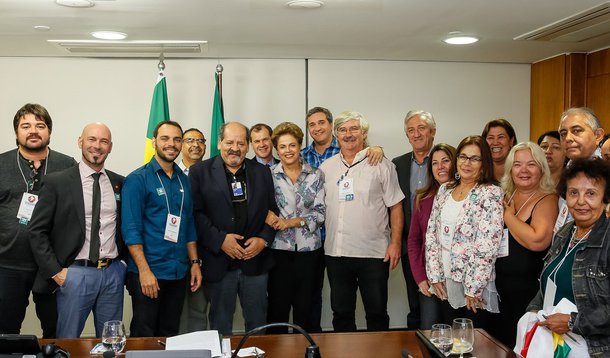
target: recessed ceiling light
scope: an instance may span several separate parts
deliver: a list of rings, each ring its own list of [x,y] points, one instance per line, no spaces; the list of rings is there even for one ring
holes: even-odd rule
[[[320,0],[291,0],[286,3],[286,7],[287,6],[291,8],[296,8],[313,9],[322,7],[324,4],[324,2]]]
[[[49,31],[50,29],[50,27],[45,25],[37,25],[33,27],[35,30],[40,31]]]
[[[122,40],[126,38],[127,34],[121,32],[111,31],[96,31],[91,33],[92,36],[99,39],[108,40]]]
[[[479,41],[479,38],[472,36],[461,35],[455,36],[455,35],[444,39],[443,41],[448,44],[457,45],[465,45],[474,43]]]
[[[55,0],[55,3],[62,6],[77,8],[85,8],[92,7],[96,4],[93,1],[89,0]]]

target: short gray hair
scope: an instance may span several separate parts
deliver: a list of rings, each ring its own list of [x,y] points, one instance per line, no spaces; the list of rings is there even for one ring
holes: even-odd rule
[[[360,125],[362,133],[368,133],[369,129],[369,124],[365,117],[360,112],[352,111],[345,111],[336,116],[333,123],[333,131],[336,137],[338,134],[338,130],[342,125],[351,120],[357,120]],[[364,140],[364,146],[368,148],[368,140]]]
[[[406,134],[407,129],[407,125],[410,119],[417,117],[421,118],[430,128],[434,129],[436,128],[436,124],[433,115],[429,112],[421,110],[410,110],[406,115],[404,121],[404,129]]]
[[[595,131],[601,127],[600,121],[593,111],[589,108],[585,107],[572,107],[561,114],[559,128],[560,130],[561,125],[568,116],[572,115],[581,114],[585,116],[588,124],[592,131]]]

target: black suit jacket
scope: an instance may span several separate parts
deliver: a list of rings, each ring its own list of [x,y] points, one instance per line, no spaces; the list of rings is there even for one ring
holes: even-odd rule
[[[203,261],[202,273],[204,280],[211,282],[219,282],[227,272],[232,259],[220,249],[227,233],[235,233],[233,218],[233,204],[231,200],[231,193],[227,182],[224,163],[220,155],[218,156],[196,164],[190,168],[189,175],[193,197],[193,208],[198,238],[199,253]],[[279,212],[275,200],[273,180],[269,168],[251,159],[245,159],[248,216],[244,241],[251,237],[260,237],[264,239],[271,245],[275,236],[275,230],[269,226],[265,222],[268,211]],[[251,259],[240,262],[240,267],[245,275],[257,275],[267,272],[273,264],[269,248],[265,248],[260,254]]]
[[[51,277],[56,274],[63,268],[71,265],[80,251],[85,241],[85,213],[81,179],[78,165],[60,172],[50,174],[44,177],[38,201],[28,227],[30,243],[35,260],[39,267],[33,290],[42,293],[53,292],[58,286]],[[125,260],[127,252],[121,235],[120,218],[120,193],[124,177],[107,170],[105,170],[112,185],[117,201],[116,241],[120,259]]]
[[[395,164],[398,176],[399,184],[402,191],[406,198],[402,202],[405,222],[402,234],[402,256],[407,255],[407,240],[409,233],[411,217],[410,177],[410,172],[413,156],[413,152],[409,152],[405,154],[395,158],[391,161]]]

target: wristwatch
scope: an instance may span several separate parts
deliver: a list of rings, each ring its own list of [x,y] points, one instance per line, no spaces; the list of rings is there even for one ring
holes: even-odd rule
[[[202,264],[202,260],[200,259],[194,259],[190,260],[191,264],[198,264],[201,268]]]
[[[568,328],[571,332],[573,330],[577,315],[577,312],[571,312],[570,314],[570,318],[568,322]]]

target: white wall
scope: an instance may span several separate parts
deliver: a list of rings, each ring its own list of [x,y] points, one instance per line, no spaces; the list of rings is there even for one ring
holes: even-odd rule
[[[433,113],[437,121],[437,142],[444,141],[455,145],[466,135],[479,134],[487,121],[502,116],[513,123],[521,140],[529,138],[529,109],[530,65],[392,61],[339,61],[309,60],[309,108],[318,105],[328,107],[335,115],[344,110],[361,111],[370,121],[370,143],[383,146],[387,157],[391,158],[410,150],[403,131],[403,117],[409,109],[424,109]],[[125,175],[141,164],[153,86],[156,80],[157,60],[147,59],[34,58],[0,58],[3,78],[0,88],[0,116],[6,120],[0,135],[0,152],[15,148],[12,120],[17,109],[27,102],[40,103],[48,109],[54,121],[51,147],[80,159],[76,141],[85,123],[101,121],[109,125],[113,133],[114,149],[107,162],[107,168]],[[224,67],[224,100],[226,120],[240,120],[247,125],[263,121],[273,126],[283,121],[292,121],[304,127],[305,97],[305,60],[221,60]],[[216,60],[196,59],[167,59],[165,63],[171,116],[186,128],[199,127],[209,139]],[[406,326],[407,301],[402,273],[399,267],[390,274],[389,310],[392,328]],[[323,329],[332,328],[328,286],[326,281],[324,294]],[[31,304],[23,331],[40,335],[40,329]],[[359,302],[358,326],[365,327],[364,313]],[[131,315],[130,301],[126,298],[125,321],[129,322]],[[243,329],[242,319],[236,319],[235,331]],[[83,335],[93,335],[93,328],[89,323]]]

